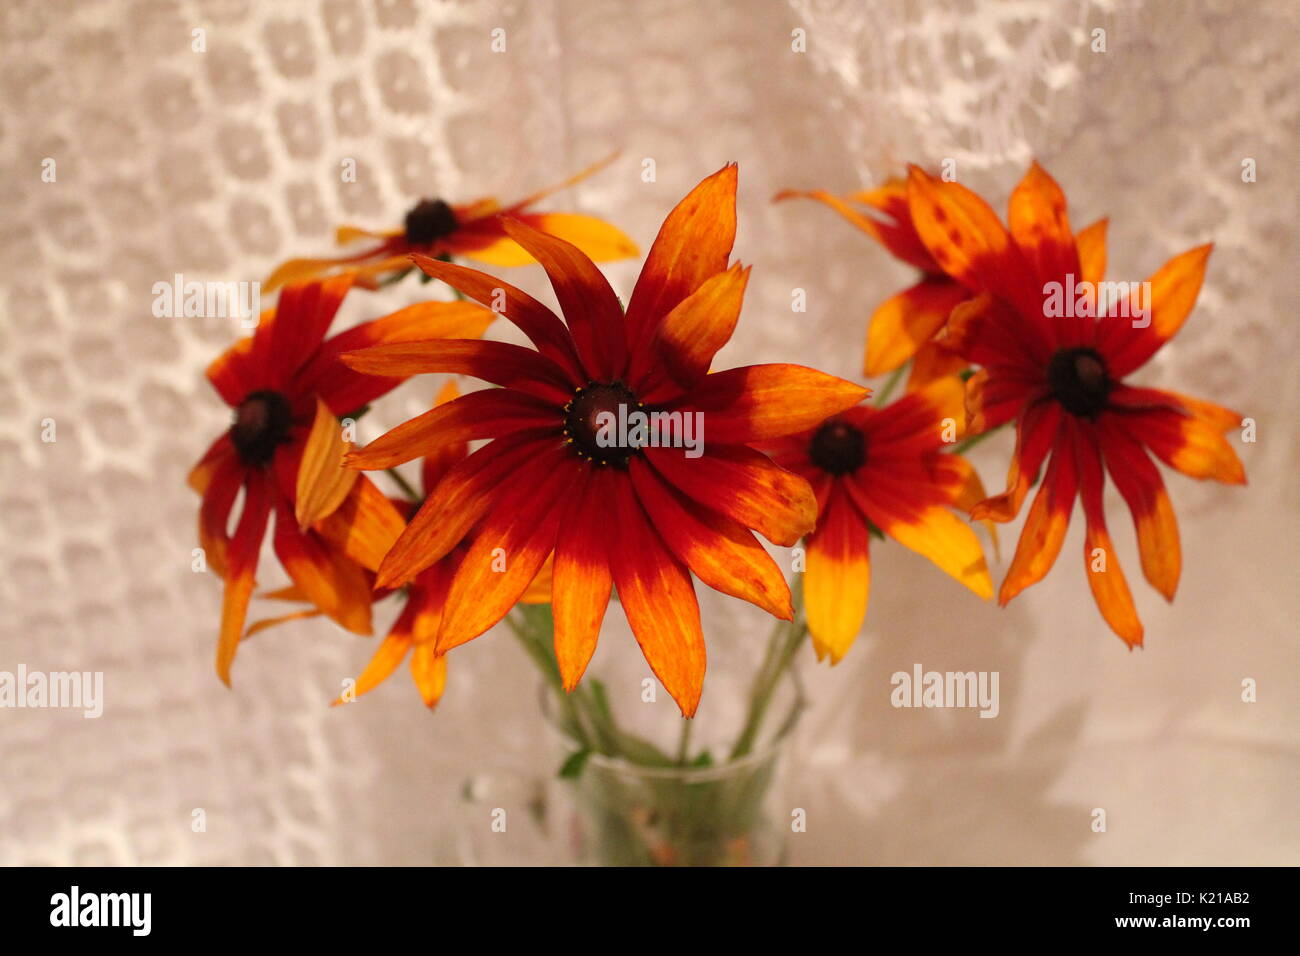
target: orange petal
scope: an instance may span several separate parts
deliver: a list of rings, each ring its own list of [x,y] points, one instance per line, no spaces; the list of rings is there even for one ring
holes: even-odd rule
[[[1034,308],[1035,300],[1024,272],[1025,267],[1007,231],[989,205],[975,193],[958,183],[940,181],[912,165],[908,172],[909,205],[912,221],[923,243],[945,273],[975,292],[990,292],[1020,306]]]
[[[265,331],[260,323],[254,335],[253,350],[268,372],[267,386],[283,390],[296,371],[307,363],[321,345],[353,281],[347,274],[317,282],[289,284],[281,290],[275,312],[275,319]]]
[[[325,342],[310,365],[295,378],[297,392],[317,392],[337,416],[356,411],[385,394],[401,382],[403,378],[375,377],[356,372],[341,362],[339,356],[343,353],[379,345],[407,342],[426,342],[437,339],[475,339],[481,336],[495,317],[494,313],[467,302],[423,302],[348,329]]]
[[[937,381],[956,377],[969,367],[969,362],[938,342],[929,342],[922,346],[916,353],[905,390],[910,393],[924,388]]]
[[[1112,630],[1130,646],[1141,646],[1143,639],[1143,630],[1118,558],[1106,528],[1103,502],[1104,476],[1101,458],[1092,433],[1080,430],[1078,447],[1080,478],[1080,496],[1087,524],[1084,548],[1084,558],[1090,587],[1101,613]]]
[[[733,368],[708,375],[680,401],[668,407],[689,412],[702,411],[705,443],[749,443],[796,433],[816,426],[827,418],[858,404],[872,393],[870,389],[804,366],[776,363]]]
[[[1036,287],[1050,281],[1063,281],[1066,275],[1080,276],[1079,256],[1069,222],[1065,196],[1056,181],[1035,160],[1010,197],[1008,221],[1011,233],[1025,261],[1034,272]]]
[[[322,612],[318,609],[309,608],[266,619],[259,620],[250,625],[241,639],[245,641],[256,634],[293,621],[308,619],[321,616]]]
[[[944,277],[932,277],[925,279],[882,303],[871,317],[868,327],[864,374],[871,378],[892,371],[909,359],[944,326],[953,308],[970,295],[962,285]]]
[[[1060,551],[1068,526],[1077,489],[1077,469],[1073,425],[1071,420],[1058,433],[1050,463],[1045,477],[1028,515],[1011,564],[1000,590],[998,603],[1005,605],[1024,589],[1042,579],[1052,567]]]
[[[1017,442],[1008,472],[1006,491],[977,504],[971,511],[971,517],[977,520],[1010,521],[1018,514],[1029,488],[1058,435],[1064,414],[1059,404],[1053,401],[1045,401],[1030,406],[1024,413],[1016,429]]]
[[[352,446],[343,439],[340,423],[322,399],[317,398],[315,417],[306,442],[298,472],[295,502],[295,516],[301,530],[333,513],[348,495],[358,476],[357,472],[342,467],[343,456]]]
[[[503,224],[507,233],[531,253],[545,269],[585,368],[593,377],[605,381],[613,380],[624,372],[627,360],[627,345],[621,303],[606,279],[587,256],[572,244],[540,232],[516,220],[506,219]]]
[[[588,469],[588,483],[575,493],[568,513],[560,525],[555,547],[551,597],[554,625],[554,647],[564,690],[571,691],[577,686],[596,648],[600,629],[611,594],[612,578],[605,546],[609,507],[616,477],[609,468],[592,467]]]
[[[616,261],[639,256],[638,246],[623,232],[611,224],[593,216],[568,213],[542,213],[538,214],[520,214],[517,218],[537,230],[572,244],[594,262]]]
[[[824,190],[801,191],[785,190],[775,196],[773,201],[781,201],[791,198],[808,198],[822,203],[835,211],[857,228],[885,246],[892,255],[927,273],[939,272],[939,268],[922,243],[912,227],[906,201],[906,189],[901,180],[894,180],[882,188],[850,195],[851,200],[873,206],[891,216],[896,222],[885,222],[865,215],[851,206],[844,200]],[[892,191],[893,199],[902,201],[888,201]]]
[[[951,446],[951,442],[960,439],[964,433],[964,388],[960,378],[948,377],[936,381],[922,389],[908,393],[884,408],[873,410],[860,425],[866,437],[873,458],[883,456],[915,459],[920,453]]]
[[[1141,303],[1139,293],[1135,293],[1128,312],[1132,318],[1116,315],[1102,318],[1098,324],[1098,347],[1105,356],[1112,378],[1121,379],[1148,361],[1156,351],[1178,331],[1191,312],[1199,295],[1212,245],[1208,244],[1187,251],[1169,260],[1150,279],[1149,315],[1137,317]],[[1134,326],[1143,322],[1150,323],[1143,327]]]
[[[447,665],[445,655],[437,653],[431,643],[417,643],[411,658],[411,671],[418,690],[426,706],[431,710],[436,707],[444,692],[447,674]]]
[[[260,374],[252,359],[253,336],[245,336],[238,340],[209,364],[204,373],[225,403],[236,408],[251,391],[255,390]]]
[[[634,488],[641,504],[664,543],[704,583],[721,592],[750,602],[779,618],[790,620],[793,615],[789,588],[780,569],[750,531],[732,520],[693,503],[671,487],[641,458],[633,458],[629,468]]]
[[[502,315],[522,331],[542,354],[550,358],[575,378],[581,375],[577,354],[567,327],[551,310],[526,293],[488,274],[416,254],[411,260],[426,274],[447,283],[451,287]]]
[[[1103,281],[1107,259],[1106,238],[1108,219],[1103,218],[1086,227],[1076,235],[1075,240],[1078,253],[1080,270],[1083,280],[1094,285]]]
[[[804,602],[811,639],[819,660],[829,654],[832,664],[838,664],[861,631],[868,604],[870,579],[869,550],[869,535],[865,519],[849,499],[843,487],[838,482],[833,488],[816,530],[806,541],[806,569],[803,580]]]
[[[506,491],[499,497],[477,532],[451,583],[437,642],[438,653],[444,653],[484,633],[502,619],[520,598],[555,547],[561,511],[559,503],[566,498],[582,473],[580,463],[566,452],[555,450],[551,454],[538,456],[518,470]]]
[[[935,490],[927,485],[893,479],[887,466],[870,464],[857,475],[844,482],[844,486],[861,511],[879,527],[883,533],[924,557],[986,601],[992,597],[992,584],[982,548],[971,526],[942,505],[933,504],[931,500]]]
[[[377,570],[384,557],[405,529],[406,523],[402,515],[393,504],[368,477],[361,475],[348,495],[337,509],[316,525],[317,532],[350,559],[372,571]]]
[[[729,341],[738,321],[750,270],[737,263],[727,270],[710,277],[693,293],[677,305],[663,320],[658,329],[658,354],[666,363],[675,379],[684,385],[691,385],[707,373],[717,351]]]
[[[695,593],[688,569],[671,555],[649,523],[630,486],[619,483],[612,500],[618,546],[610,549],[609,559],[620,601],[632,630],[653,673],[677,703],[684,717],[694,717],[701,696],[706,664],[706,651]]]
[[[223,600],[222,619],[216,658],[216,667],[219,678],[229,687],[231,682],[230,670],[243,633],[248,604],[255,585],[255,573],[270,510],[268,479],[261,471],[249,472],[245,488],[245,496],[242,514],[228,550],[226,582]]]
[[[687,459],[676,449],[648,448],[643,452],[659,474],[688,497],[746,527],[757,531],[775,544],[789,547],[814,528],[817,517],[817,504],[811,488],[806,480],[778,466],[763,454],[743,446],[715,446],[698,459]]]
[[[531,349],[501,342],[450,339],[427,342],[415,342],[384,345],[343,354],[341,358],[346,366],[366,374],[401,378],[423,373],[444,372],[470,375],[494,384],[516,389],[559,404],[567,402],[573,393],[570,381],[557,365]]]
[[[276,554],[289,576],[313,604],[345,628],[359,634],[369,634],[372,589],[369,580],[360,565],[326,547],[323,540],[312,533],[301,532],[284,502],[277,503],[273,541]]]
[[[1179,530],[1170,500],[1159,472],[1141,445],[1124,432],[1122,422],[1117,422],[1110,416],[1104,416],[1101,422],[1102,451],[1114,483],[1127,503],[1134,521],[1143,571],[1148,582],[1168,600],[1173,600],[1181,573],[1181,552]]]
[[[363,448],[349,454],[345,461],[349,468],[371,470],[384,469],[431,454],[448,445],[462,446],[466,441],[498,437],[525,429],[561,429],[562,415],[555,407],[523,393],[508,389],[482,389],[438,406],[396,427]]]
[[[710,277],[726,269],[736,233],[735,201],[737,180],[737,168],[734,162],[702,181],[673,209],[663,224],[644,264],[627,308],[628,343],[639,347],[640,338]]]
[[[1124,416],[1123,422],[1129,434],[1146,445],[1166,464],[1191,477],[1201,480],[1211,479],[1230,484],[1246,484],[1246,478],[1243,465],[1232,447],[1216,427],[1205,419],[1162,408],[1154,408]]]
[[[487,512],[504,479],[527,461],[547,452],[547,446],[528,436],[508,436],[492,441],[452,468],[432,491],[383,560],[376,581],[376,587],[387,588],[400,586],[446,555]]]

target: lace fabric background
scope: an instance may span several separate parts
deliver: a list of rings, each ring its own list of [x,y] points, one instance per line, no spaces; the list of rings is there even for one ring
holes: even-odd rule
[[[956,159],[958,178],[1001,204],[1032,156],[1064,184],[1076,225],[1110,215],[1110,278],[1142,279],[1173,253],[1211,239],[1217,244],[1196,313],[1143,377],[1236,407],[1258,421],[1258,442],[1239,446],[1252,484],[1243,491],[1168,477],[1182,529],[1185,572],[1173,607],[1140,582],[1130,523],[1114,497],[1110,522],[1147,629],[1147,649],[1130,654],[1101,624],[1079,565],[1083,537],[1076,521],[1054,574],[1003,610],[985,606],[899,545],[874,546],[872,603],[861,641],[838,669],[805,667],[815,706],[803,725],[797,805],[808,810],[809,832],[791,838],[796,863],[1300,863],[1300,658],[1296,647],[1297,401],[1294,284],[1300,14],[1293,3],[1042,0],[914,2],[423,2],[392,0],[5,2],[0,13],[0,670],[103,670],[106,713],[0,710],[0,863],[425,863],[447,859],[448,836],[469,825],[457,800],[463,778],[487,767],[550,773],[529,667],[505,634],[491,633],[455,654],[447,698],[430,718],[403,674],[355,707],[325,707],[374,646],[322,624],[293,625],[248,643],[227,692],[211,671],[220,600],[217,580],[191,571],[197,503],[183,476],[228,418],[201,371],[238,331],[228,319],[154,319],[152,284],[172,279],[261,279],[279,259],[328,250],[334,223],[393,224],[420,195],[519,197],[621,147],[616,165],[548,205],[609,217],[647,249],[664,214],[697,181],[731,159],[741,164],[739,258],[755,266],[743,320],[720,365],[790,359],[856,378],[866,317],[909,273],[821,206],[768,202],[780,187],[852,190],[916,163]],[[890,673],[924,667],[1001,672],[1001,715],[890,708]],[[747,618],[711,601],[711,673],[757,656]],[[426,407],[438,382],[413,381],[364,422],[366,438]],[[412,282],[345,306],[345,322],[366,319],[431,292]],[[988,487],[1000,488],[1011,439],[1001,435],[974,456]],[[599,655],[635,653],[624,633],[612,628]],[[538,268],[508,277],[548,301]],[[626,295],[639,267],[622,262],[607,271]],[[794,288],[807,290],[807,314],[790,312]],[[1258,681],[1258,703],[1241,702],[1243,679]],[[342,159],[356,160],[357,182],[340,182]],[[39,440],[44,418],[56,420],[57,442]],[[1258,182],[1241,182],[1245,158],[1257,161]],[[43,158],[57,161],[57,181],[41,181]],[[1092,52],[1093,29],[1106,30],[1106,53]],[[655,160],[656,182],[641,181],[642,159]],[[806,31],[807,53],[791,50],[793,30]],[[1107,832],[1092,831],[1094,808],[1106,810]],[[1019,523],[1004,530],[1004,570]],[[194,809],[204,809],[207,832],[191,830]],[[192,50],[193,29],[205,30],[206,52]]]

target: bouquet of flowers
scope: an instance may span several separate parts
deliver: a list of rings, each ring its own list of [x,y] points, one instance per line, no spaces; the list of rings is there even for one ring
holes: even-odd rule
[[[1142,645],[1143,628],[1107,529],[1103,495],[1107,473],[1133,515],[1143,577],[1172,601],[1181,568],[1177,523],[1155,459],[1194,478],[1244,484],[1244,470],[1226,435],[1241,425],[1240,414],[1198,398],[1128,383],[1191,314],[1208,261],[1208,244],[1174,257],[1143,283],[1106,283],[1105,219],[1074,232],[1060,186],[1034,163],[1012,193],[1006,223],[971,189],[911,166],[904,177],[843,198],[821,191],[780,193],[820,201],[921,273],[916,283],[879,305],[867,324],[865,378],[887,377],[876,391],[796,363],[714,368],[714,359],[739,323],[750,268],[730,260],[736,232],[736,164],[708,176],[668,213],[625,303],[594,263],[639,255],[618,228],[588,216],[532,211],[550,190],[512,205],[421,200],[392,232],[341,227],[339,241],[366,247],[337,257],[293,260],[278,267],[265,285],[280,290],[275,307],[208,367],[207,377],[234,415],[189,476],[200,497],[199,542],[225,588],[215,667],[227,685],[241,641],[284,620],[325,616],[346,630],[369,635],[376,602],[400,604],[393,626],[336,704],[369,692],[407,660],[423,704],[433,709],[446,688],[449,654],[504,622],[544,677],[546,711],[566,742],[559,774],[577,794],[581,834],[601,862],[659,864],[776,863],[788,822],[773,799],[781,747],[800,707],[789,676],[805,645],[833,666],[849,652],[868,611],[871,539],[891,539],[925,557],[985,601],[995,595],[980,531],[1014,519],[1037,487],[997,599],[1003,606],[1048,573],[1059,554],[1077,497],[1083,502],[1085,575],[1105,624],[1130,647]],[[690,726],[705,699],[706,645],[695,581],[770,613],[775,627],[756,665],[738,729],[724,749],[692,746]],[[612,600],[618,603],[652,673],[682,713],[675,753],[620,721],[607,686],[586,673]],[[415,376],[434,373],[485,383],[474,389],[450,377],[430,410],[357,448],[356,425],[371,403]],[[341,302],[412,274],[450,286],[456,298],[429,300],[329,335]],[[292,584],[262,597],[296,603],[293,612],[248,624],[261,549],[273,515],[272,548]],[[1016,433],[1004,491],[989,497],[964,451],[1004,426]],[[537,264],[547,273],[558,310],[497,277],[498,269]],[[499,319],[517,326],[532,348],[485,338]],[[396,469],[418,461],[418,485]]]

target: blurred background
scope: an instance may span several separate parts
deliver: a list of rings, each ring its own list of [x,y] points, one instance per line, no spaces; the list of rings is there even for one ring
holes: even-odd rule
[[[153,317],[153,283],[186,279],[261,280],[283,257],[329,253],[336,223],[393,228],[418,198],[520,197],[620,148],[615,164],[544,206],[607,217],[647,249],[664,215],[691,186],[729,160],[740,162],[739,258],[755,267],[741,324],[719,365],[792,360],[858,379],[866,319],[878,302],[911,281],[910,271],[820,205],[769,202],[780,188],[858,189],[917,164],[955,160],[958,178],[999,207],[1034,156],[1064,185],[1076,226],[1110,215],[1110,278],[1143,279],[1176,251],[1216,242],[1197,311],[1140,378],[1227,404],[1258,421],[1258,442],[1238,445],[1251,485],[1242,490],[1167,478],[1183,535],[1184,573],[1172,607],[1139,580],[1130,521],[1113,494],[1111,526],[1146,626],[1146,649],[1130,652],[1101,623],[1079,563],[1083,534],[1076,520],[1055,572],[1004,610],[985,605],[900,545],[874,545],[872,597],[863,637],[837,669],[801,662],[812,708],[800,725],[790,804],[807,810],[808,831],[791,837],[793,862],[841,864],[1300,864],[1300,661],[1296,575],[1299,504],[1295,301],[1300,12],[1294,3],[1092,0],[802,2],[553,0],[509,3],[199,0],[8,0],[0,10],[0,671],[103,671],[105,713],[0,709],[0,864],[416,864],[463,861],[462,835],[487,821],[471,799],[488,780],[509,802],[556,769],[530,665],[505,633],[490,633],[454,654],[447,696],[431,717],[403,673],[353,707],[326,707],[375,645],[311,621],[261,635],[241,650],[231,692],[213,674],[220,581],[190,570],[198,502],[183,478],[229,417],[201,371],[239,332],[233,320]],[[891,708],[889,676],[918,662],[926,669],[1000,671],[1001,714]],[[701,712],[725,707],[730,680],[756,666],[766,629],[733,601],[708,601],[710,671]],[[363,421],[363,439],[427,407],[441,381],[413,380]],[[377,296],[351,296],[339,327],[436,293],[410,280]],[[593,667],[616,672],[638,653],[620,620],[608,628]],[[1012,437],[1001,434],[973,454],[988,487],[1000,490]],[[548,863],[548,852],[520,832],[495,845],[496,859]],[[507,279],[552,302],[540,268],[512,269]],[[639,265],[620,262],[606,271],[625,297]],[[1004,528],[1000,580],[1020,523]],[[340,162],[355,159],[357,182],[340,182]],[[806,290],[807,313],[791,313],[792,290]],[[57,422],[57,442],[40,441],[45,418]],[[1242,702],[1245,679],[1257,682],[1257,702]],[[267,561],[260,584],[282,580]]]

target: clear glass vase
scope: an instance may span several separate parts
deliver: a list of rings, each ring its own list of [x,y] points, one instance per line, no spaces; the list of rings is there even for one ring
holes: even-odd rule
[[[683,747],[676,761],[645,738],[627,732],[622,755],[599,753],[582,754],[557,720],[550,721],[560,744],[568,749],[569,759],[551,789],[548,823],[557,853],[570,864],[614,866],[766,866],[784,864],[795,809],[789,805],[787,779],[791,738],[803,706],[796,680],[788,676],[773,695],[763,727],[743,754],[733,756],[739,735],[729,727],[725,745],[694,750]],[[554,696],[548,693],[548,716],[554,716]],[[690,733],[709,737],[693,726]],[[695,722],[709,721],[704,713]]]

